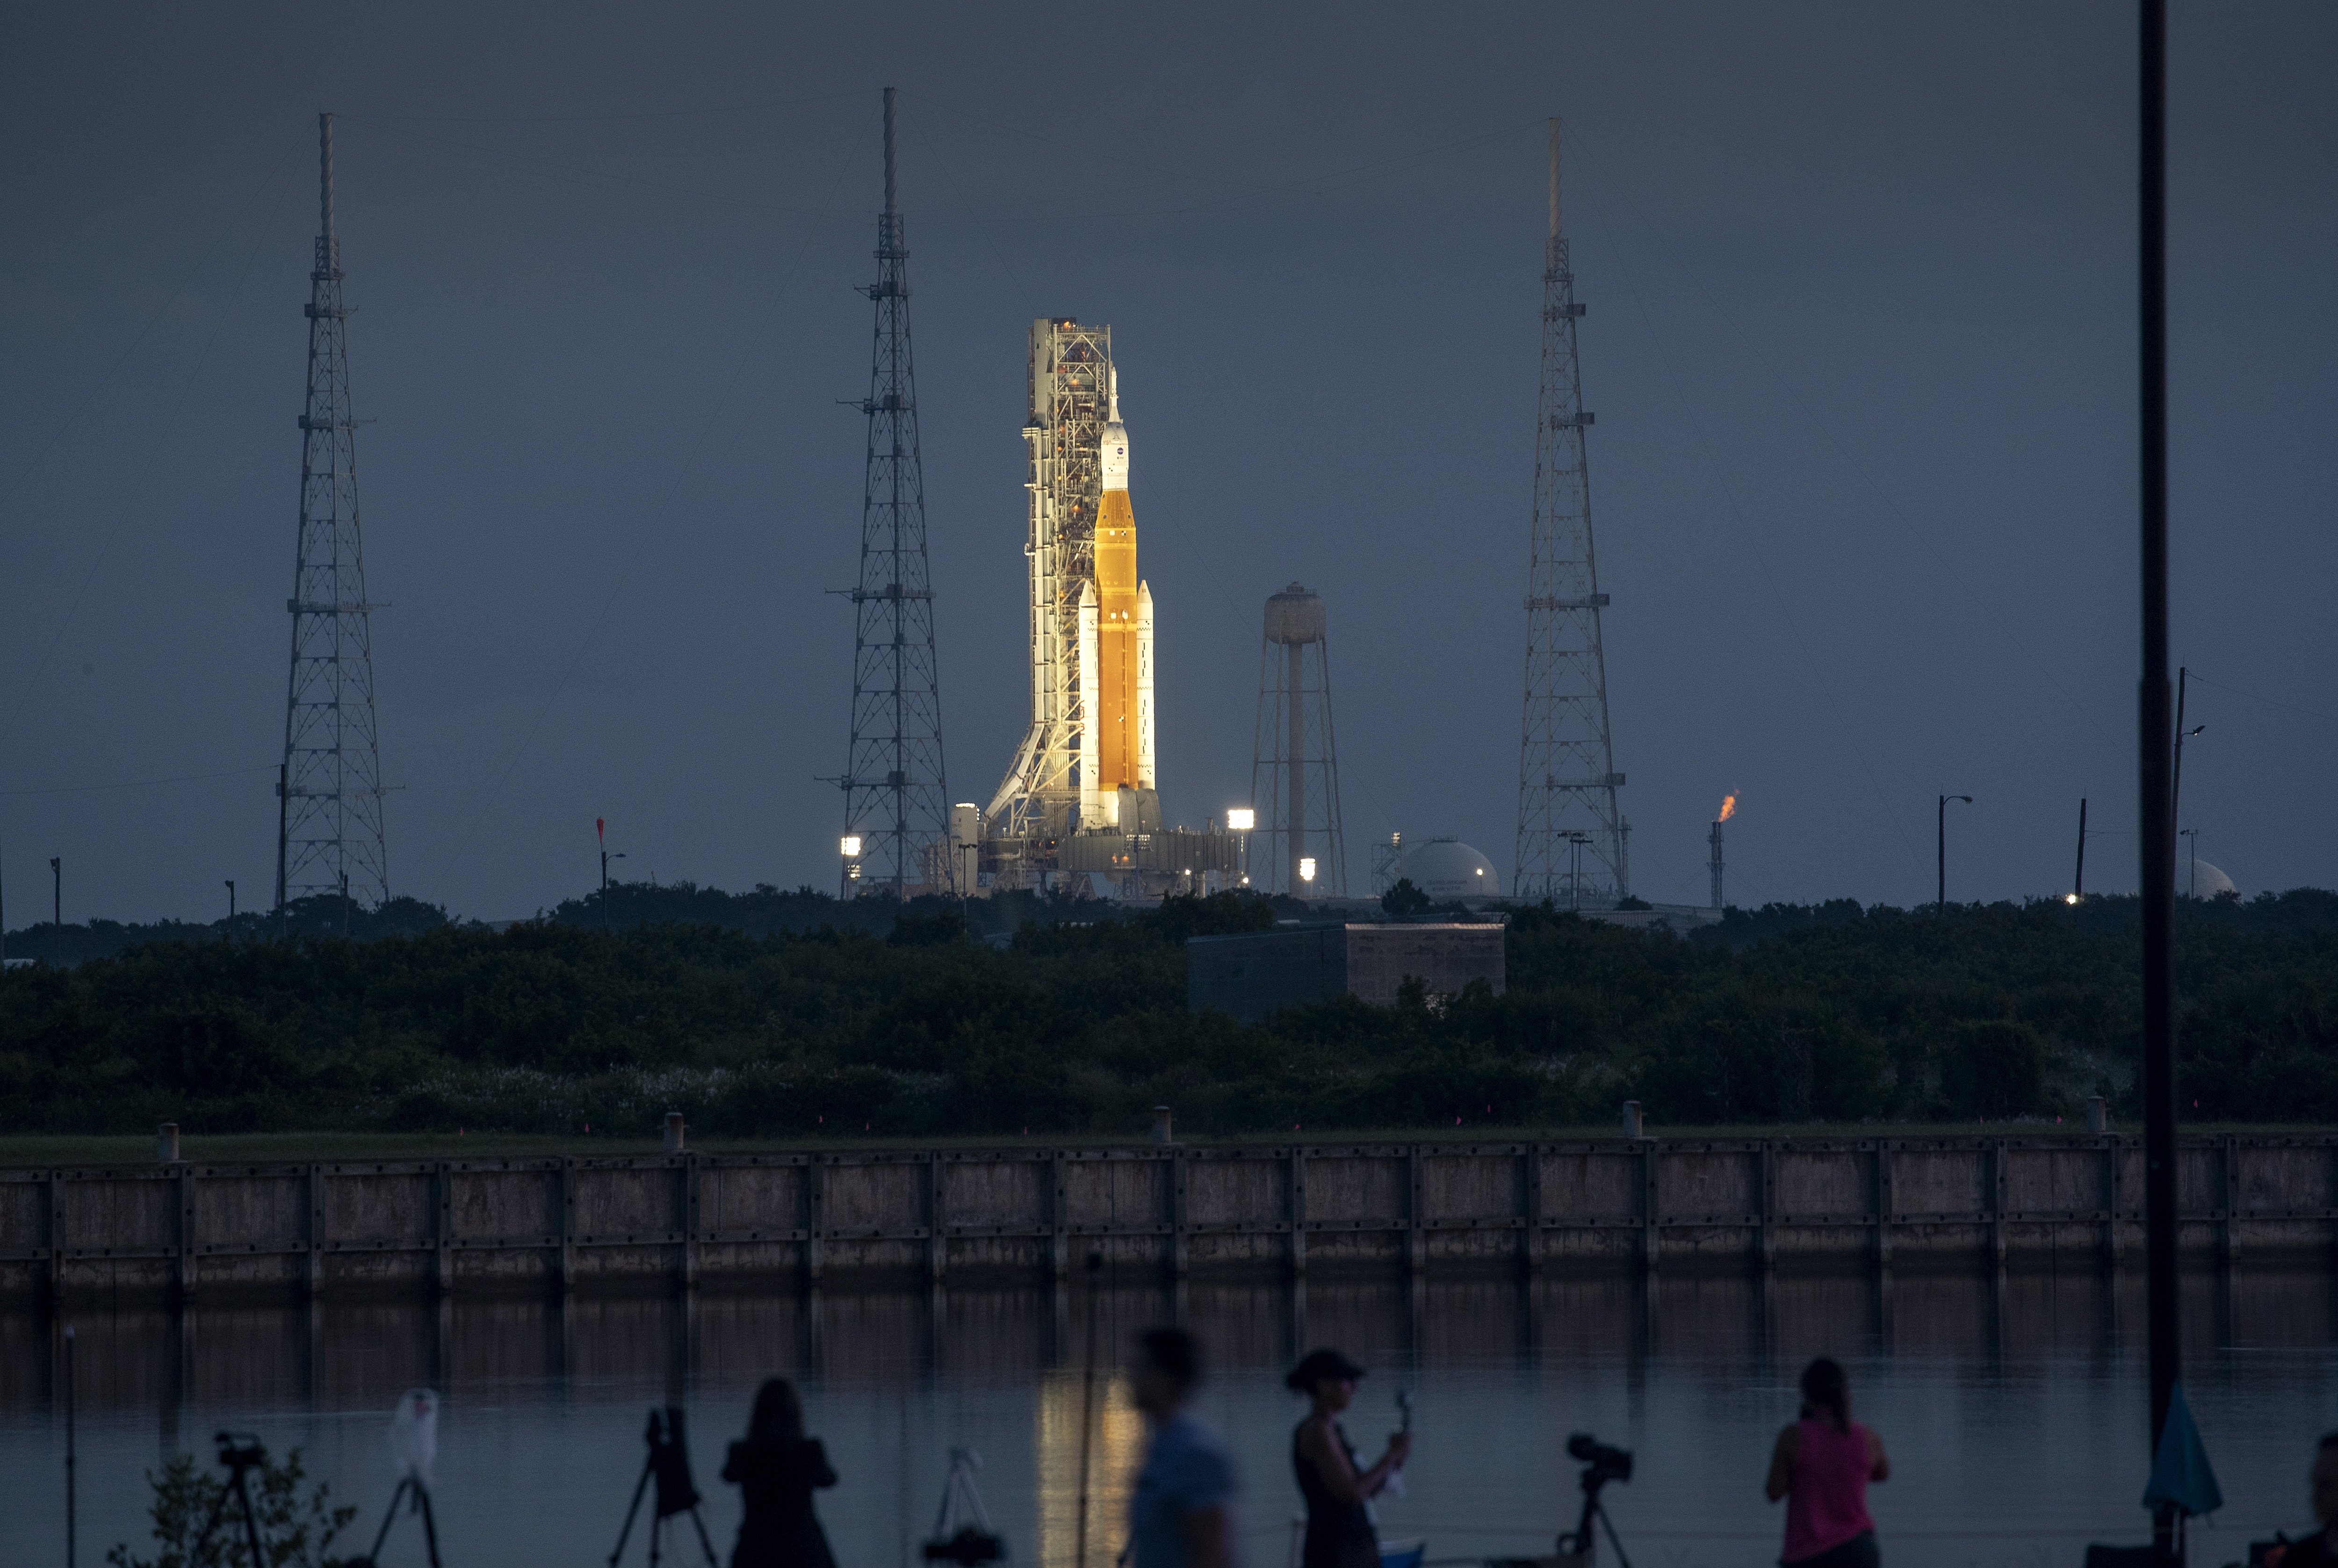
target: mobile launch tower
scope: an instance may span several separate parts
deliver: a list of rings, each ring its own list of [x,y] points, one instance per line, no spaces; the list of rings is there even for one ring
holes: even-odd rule
[[[1138,570],[1127,429],[1121,417],[1110,328],[1042,317],[1029,330],[1026,427],[1031,721],[1011,764],[980,820],[975,860],[983,888],[1043,887],[1061,873],[1102,873],[1123,897],[1157,896],[1174,887],[1202,887],[1212,874],[1233,872],[1236,841],[1224,833],[1163,828],[1157,791],[1153,598]]]
[[[1595,416],[1583,409],[1576,325],[1586,308],[1575,300],[1568,249],[1560,223],[1560,123],[1549,121],[1548,231],[1545,258],[1534,511],[1526,610],[1528,617],[1514,895],[1522,902],[1556,901],[1563,907],[1607,908],[1628,895],[1627,827],[1617,797],[1626,777],[1613,766],[1600,616],[1610,600],[1597,587],[1588,496],[1586,436]]]

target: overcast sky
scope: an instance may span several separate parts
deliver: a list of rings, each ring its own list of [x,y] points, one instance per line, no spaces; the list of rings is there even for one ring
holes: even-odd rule
[[[1512,868],[1532,468],[1546,116],[1567,123],[1567,222],[1574,249],[1612,718],[1641,895],[1703,902],[1705,824],[1732,789],[1731,901],[1930,898],[1935,794],[1951,791],[1950,897],[2023,897],[2068,888],[2080,796],[2092,797],[2091,886],[2135,882],[2134,29],[2131,5],[516,6],[35,6],[15,15],[0,84],[0,824],[11,924],[46,913],[48,856],[64,857],[66,918],[215,917],[231,876],[250,907],[271,884],[319,109],[333,110],[369,586],[393,888],[484,918],[518,916],[589,886],[597,815],[634,876],[832,885],[849,691],[856,547],[867,389],[881,86],[897,84],[951,796],[987,801],[1027,723],[1023,351],[1030,318],[1060,312],[1115,329],[1144,572],[1157,604],[1164,809],[1192,824],[1247,796],[1263,597],[1295,578],[1327,598],[1351,883],[1362,886],[1371,837],[1459,835]],[[2338,8],[2177,5],[2171,77],[2176,656],[2217,684],[2195,688],[2182,817],[2245,891],[2335,884],[2338,306]]]

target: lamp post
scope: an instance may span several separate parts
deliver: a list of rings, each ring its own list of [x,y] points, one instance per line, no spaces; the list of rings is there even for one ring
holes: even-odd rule
[[[605,819],[596,817],[596,840],[599,849],[600,869],[600,900],[604,920],[604,934],[611,930],[609,890],[609,863],[611,860],[627,858],[623,851],[614,854],[605,848]]]
[[[1937,826],[1938,835],[1937,864],[1938,872],[1938,895],[1936,907],[1940,912],[1945,913],[1945,806],[1951,799],[1970,804],[1974,798],[1966,794],[1943,794],[1939,796]]]
[[[225,884],[228,893],[229,907],[228,921],[231,926],[236,915],[236,884],[234,879],[225,879]]]
[[[1591,842],[1591,834],[1578,830],[1570,830],[1563,835],[1570,845],[1570,911],[1580,912],[1580,858],[1583,846]]]
[[[2183,754],[2186,740],[2204,733],[2207,726],[2204,724],[2187,729],[2185,725],[2185,706],[2186,688],[2188,684],[2188,668],[2180,666],[2170,794],[2170,820],[2180,820],[2180,794]]]
[[[2187,881],[2187,897],[2196,900],[2197,894],[2197,839],[2200,830],[2196,828],[2179,830],[2179,836],[2190,839],[2188,876]]]

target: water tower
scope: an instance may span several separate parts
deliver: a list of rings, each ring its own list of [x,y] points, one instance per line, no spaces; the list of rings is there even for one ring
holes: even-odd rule
[[[1328,661],[1325,606],[1320,597],[1295,582],[1266,601],[1252,799],[1259,816],[1258,837],[1265,853],[1254,885],[1262,891],[1306,897],[1345,896],[1344,840],[1341,827]]]

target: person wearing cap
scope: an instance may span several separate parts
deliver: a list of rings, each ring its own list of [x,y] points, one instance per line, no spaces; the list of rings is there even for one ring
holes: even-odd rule
[[[1286,1386],[1311,1399],[1310,1411],[1294,1430],[1292,1455],[1295,1476],[1308,1509],[1302,1568],[1378,1568],[1380,1554],[1377,1533],[1366,1504],[1405,1462],[1411,1447],[1409,1433],[1392,1433],[1386,1453],[1370,1468],[1359,1472],[1355,1452],[1335,1418],[1351,1405],[1363,1369],[1337,1350],[1326,1347],[1308,1353],[1285,1378]]]
[[[1190,1414],[1186,1405],[1201,1378],[1199,1349],[1192,1336],[1180,1328],[1151,1328],[1139,1336],[1130,1376],[1134,1399],[1152,1427],[1148,1445],[1129,1506],[1129,1557],[1134,1568],[1235,1568],[1233,1505],[1239,1488],[1232,1459],[1216,1435]]]

